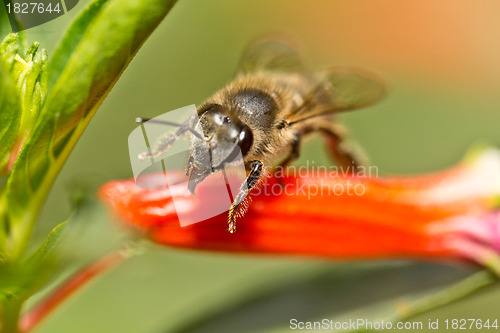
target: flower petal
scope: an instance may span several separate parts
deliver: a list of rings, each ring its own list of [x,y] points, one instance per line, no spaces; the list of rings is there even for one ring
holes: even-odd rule
[[[152,190],[142,189],[131,180],[111,182],[101,187],[100,194],[127,223],[140,229],[151,239],[159,244],[188,248],[217,251],[282,254],[336,258],[429,257],[463,258],[484,264],[500,251],[500,220],[493,206],[500,195],[500,152],[493,150],[485,150],[472,161],[465,162],[449,170],[428,175],[409,177],[374,178],[343,175],[332,176],[327,173],[310,171],[304,174],[277,179],[271,176],[265,184],[253,192],[252,201],[245,216],[238,221],[238,230],[234,235],[227,232],[226,214],[222,214],[202,222],[180,228],[171,193],[175,188]],[[198,209],[194,200],[186,196],[185,209]],[[205,191],[201,200],[209,200],[210,191]],[[150,176],[162,181],[163,174]]]

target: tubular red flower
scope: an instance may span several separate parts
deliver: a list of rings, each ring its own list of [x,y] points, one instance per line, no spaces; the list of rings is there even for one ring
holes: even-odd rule
[[[227,232],[226,214],[222,214],[202,222],[184,227],[180,227],[170,189],[149,190],[138,187],[133,180],[116,181],[105,184],[100,190],[100,195],[127,224],[139,229],[153,241],[165,245],[187,248],[217,251],[301,255],[333,258],[434,257],[470,259],[497,270],[497,253],[500,249],[500,218],[495,206],[500,196],[500,151],[486,150],[471,159],[443,172],[418,176],[377,178],[309,172],[303,175],[287,176],[278,180],[271,176],[253,197],[246,215],[238,220],[238,231],[234,235]],[[210,199],[208,190],[198,198],[185,196],[186,209],[196,209],[196,200]],[[151,177],[164,178],[162,174]]]

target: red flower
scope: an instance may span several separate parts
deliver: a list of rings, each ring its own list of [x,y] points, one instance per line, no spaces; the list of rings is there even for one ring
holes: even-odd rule
[[[252,199],[248,211],[238,222],[238,230],[234,235],[227,232],[226,213],[192,225],[180,227],[170,189],[147,190],[137,186],[133,180],[116,181],[105,184],[100,190],[100,195],[126,223],[139,229],[153,241],[161,244],[179,247],[217,251],[283,254],[337,258],[435,257],[468,259],[490,267],[500,273],[500,214],[494,209],[500,197],[500,151],[487,150],[447,171],[422,176],[379,178],[334,175],[312,171],[304,175],[283,177],[279,182],[271,176]],[[198,200],[209,200],[210,191],[205,191],[197,196],[185,195],[186,210],[196,210]],[[160,174],[151,177],[161,182],[164,176]]]

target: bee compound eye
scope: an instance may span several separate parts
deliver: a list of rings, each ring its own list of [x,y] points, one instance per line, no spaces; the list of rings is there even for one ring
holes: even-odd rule
[[[253,143],[253,136],[252,132],[250,128],[246,126],[244,126],[240,133],[238,137],[238,146],[240,147],[242,155],[245,156],[247,155],[251,148]]]

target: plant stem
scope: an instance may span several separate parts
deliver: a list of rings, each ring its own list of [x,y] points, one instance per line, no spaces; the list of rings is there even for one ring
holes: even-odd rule
[[[77,291],[90,282],[96,277],[111,269],[130,256],[133,252],[126,250],[120,250],[115,252],[110,253],[76,272],[69,277],[45,298],[26,313],[22,315],[20,325],[23,333],[27,333],[33,329],[59,305]]]
[[[416,301],[411,304],[398,314],[396,314],[394,319],[401,320],[406,320],[417,315],[422,314],[446,305],[470,295],[485,287],[490,285],[498,281],[498,279],[491,271],[484,270],[470,276],[455,284],[441,291],[440,291]]]
[[[396,322],[406,321],[411,318],[416,316],[444,306],[452,303],[467,296],[469,296],[481,289],[490,285],[498,281],[498,277],[490,271],[484,270],[470,276],[455,284],[447,288],[417,300],[396,310],[394,315],[384,319],[385,321]],[[367,332],[372,332],[375,330],[367,329],[361,329],[363,330],[349,331],[358,333]]]
[[[19,333],[19,328],[18,326],[22,302],[13,298],[8,299],[4,299],[2,302],[0,312],[0,333]]]

